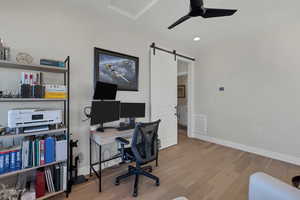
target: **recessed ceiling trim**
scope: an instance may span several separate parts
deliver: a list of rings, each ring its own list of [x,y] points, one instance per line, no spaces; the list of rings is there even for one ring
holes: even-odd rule
[[[120,14],[125,16],[133,20],[136,20],[141,16],[155,5],[159,0],[153,0],[148,4],[139,12],[135,15],[134,15],[119,8],[115,6],[111,5],[110,5],[107,7],[119,13]]]

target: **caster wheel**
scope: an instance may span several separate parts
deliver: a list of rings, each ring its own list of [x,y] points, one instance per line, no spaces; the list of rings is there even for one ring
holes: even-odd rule
[[[137,197],[138,195],[137,191],[134,191],[133,193],[133,197]]]
[[[116,186],[120,185],[120,181],[118,180],[116,180],[115,183]]]
[[[156,181],[156,186],[160,186],[160,181],[158,181],[160,180]]]

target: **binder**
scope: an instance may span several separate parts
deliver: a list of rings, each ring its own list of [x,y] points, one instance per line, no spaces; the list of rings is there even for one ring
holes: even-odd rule
[[[34,142],[34,146],[35,152],[34,156],[35,160],[35,166],[39,166],[40,165],[39,160],[39,141],[37,138]]]
[[[63,165],[61,164],[59,165],[60,169],[60,190],[63,190]]]
[[[51,171],[49,167],[46,167],[45,170],[47,180],[47,184],[48,192],[50,193],[55,192],[53,181]]]
[[[15,171],[16,169],[16,150],[11,150],[9,153],[9,161],[10,159],[9,171]]]
[[[66,191],[67,189],[67,166],[65,165],[63,165],[63,188],[62,186],[63,191]]]
[[[5,172],[4,169],[4,152],[0,152],[0,174],[3,174]]]
[[[53,180],[55,189],[56,192],[60,191],[60,169],[59,165],[55,165],[54,168],[54,182]]]
[[[53,173],[51,167],[48,167],[49,181],[50,181],[51,191],[54,192],[55,192],[55,190],[53,178]]]
[[[62,161],[67,160],[67,140],[60,140],[56,141],[56,161]]]
[[[4,154],[4,173],[6,173],[10,171],[10,152],[9,151],[5,151]]]
[[[21,150],[19,147],[16,151],[16,164],[15,162],[16,166],[16,170],[18,170],[22,168],[21,152]]]
[[[45,163],[45,142],[44,144],[45,141],[44,140],[40,140],[39,144],[40,142],[40,165],[44,165]]]
[[[39,171],[39,169],[36,173],[36,178],[35,185],[36,189],[35,190],[36,194],[36,198],[37,198],[41,197],[45,195],[45,178],[44,171]]]
[[[48,192],[50,193],[53,191],[51,189],[49,175],[48,170],[49,169],[45,168],[45,177],[47,185]]]
[[[55,139],[53,137],[49,137],[45,139],[45,163],[51,163],[55,161]]]
[[[32,141],[28,141],[29,146],[28,149],[29,147],[28,152],[28,165],[29,169],[31,167],[33,167],[33,162],[32,153],[33,155],[32,150]]]

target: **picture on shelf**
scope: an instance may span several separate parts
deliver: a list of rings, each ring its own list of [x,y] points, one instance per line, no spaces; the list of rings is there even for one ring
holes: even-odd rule
[[[99,81],[118,85],[118,90],[125,91],[138,91],[138,84],[139,62],[139,58],[137,57],[127,55],[97,48],[95,48],[95,63],[94,70],[95,82]]]

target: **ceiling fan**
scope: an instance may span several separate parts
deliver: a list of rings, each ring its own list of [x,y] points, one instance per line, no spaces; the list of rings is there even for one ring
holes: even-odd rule
[[[168,29],[171,29],[189,19],[192,17],[196,17],[200,16],[204,18],[220,17],[229,16],[233,15],[237,10],[231,9],[223,9],[209,8],[205,8],[204,5],[203,0],[190,0],[190,11],[189,13],[178,20],[170,26],[169,25]]]

